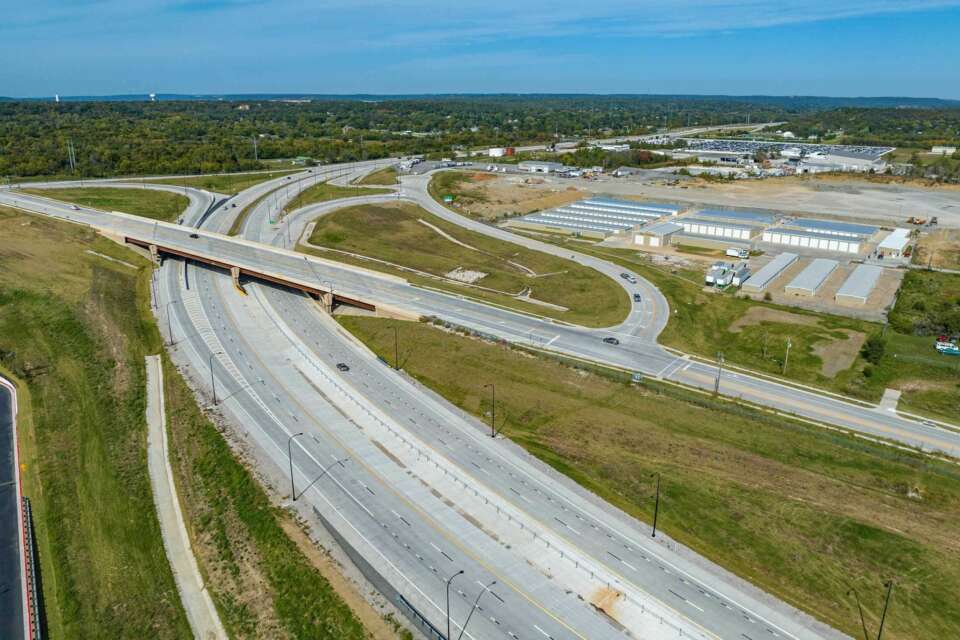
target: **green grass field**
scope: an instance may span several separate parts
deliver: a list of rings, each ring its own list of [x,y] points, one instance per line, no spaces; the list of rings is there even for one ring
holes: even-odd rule
[[[346,187],[335,185],[329,182],[321,182],[304,190],[288,203],[284,210],[285,213],[311,204],[345,198],[393,193],[390,189],[359,187]]]
[[[372,172],[355,182],[359,185],[394,185],[399,183],[397,171],[394,167],[388,167]]]
[[[191,187],[208,190],[230,195],[236,194],[253,186],[272,179],[302,171],[300,170],[277,171],[253,173],[214,175],[150,180],[146,182]]]
[[[846,317],[823,314],[736,297],[733,293],[718,294],[703,292],[701,270],[674,270],[652,264],[644,254],[633,250],[599,247],[577,242],[572,248],[628,267],[657,286],[667,299],[671,309],[668,325],[658,338],[662,344],[713,359],[720,350],[729,363],[873,402],[879,401],[887,387],[901,389],[900,409],[959,423],[956,410],[960,403],[960,359],[937,354],[929,337],[920,338],[896,331],[899,310],[919,295],[935,306],[954,299],[960,277],[934,272],[910,272],[904,282],[897,308],[891,315],[891,325],[885,332],[880,324]],[[860,354],[854,341],[883,332],[888,349],[879,364],[870,364]],[[788,338],[792,344],[785,374],[783,369]],[[918,281],[934,287],[938,293],[924,292]],[[907,314],[899,321],[908,324],[915,319],[915,314]],[[550,241],[563,245],[571,241],[557,238]],[[746,323],[737,330],[731,329],[737,321]]]
[[[21,425],[25,491],[33,503],[49,638],[187,638],[191,635],[162,545],[147,474],[145,444],[145,377],[143,355],[159,350],[160,338],[146,310],[150,273],[146,261],[83,228],[0,209],[0,365],[24,385],[29,396]],[[137,264],[132,268],[86,253],[88,249]]]
[[[504,433],[538,457],[632,515],[649,522],[652,517],[652,472],[663,474],[660,525],[667,533],[724,567],[849,634],[859,637],[859,617],[848,588],[855,585],[863,600],[868,623],[876,631],[886,577],[898,580],[884,637],[893,640],[960,637],[960,563],[956,562],[960,513],[960,471],[955,467],[714,400],[707,396],[655,385],[640,387],[497,345],[440,330],[428,324],[345,316],[339,321],[383,358],[393,361],[393,326],[399,326],[404,370],[460,407],[487,420],[490,407],[485,382],[497,383],[497,418],[505,417]]]
[[[0,371],[22,384],[20,432],[25,494],[32,499],[49,638],[192,638],[163,548],[147,472],[144,355],[160,351],[160,337],[149,309],[149,263],[133,252],[97,236],[86,228],[0,208]],[[167,412],[178,491],[206,583],[232,638],[367,639],[363,624],[285,532],[305,537],[289,517],[274,507],[249,472],[235,459],[219,431],[203,416],[179,374],[165,361]],[[391,626],[370,610],[363,619],[388,630]],[[110,261],[89,251],[125,262]]]
[[[608,326],[623,320],[630,309],[627,294],[619,285],[597,271],[566,260],[493,239],[445,221],[416,206],[404,203],[388,203],[380,205],[362,205],[345,208],[319,218],[310,239],[312,244],[372,257],[442,277],[457,268],[489,274],[474,284],[495,292],[484,291],[449,281],[442,282],[426,278],[417,281],[556,318],[589,326]],[[530,298],[568,309],[542,305],[510,297],[526,292]],[[370,268],[394,271],[377,263],[361,262]],[[397,272],[407,278],[415,280],[409,273]]]
[[[176,220],[189,204],[188,198],[183,195],[149,189],[98,187],[80,188],[34,189],[24,189],[25,192],[108,211],[117,211],[159,220],[170,221]]]

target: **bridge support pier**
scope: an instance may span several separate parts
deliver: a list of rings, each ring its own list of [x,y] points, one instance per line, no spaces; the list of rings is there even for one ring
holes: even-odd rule
[[[329,293],[321,293],[319,297],[322,304],[324,308],[327,312],[332,314],[334,301],[334,297],[333,294],[328,292]]]
[[[160,264],[160,257],[158,247],[154,243],[149,245],[150,256],[152,261],[157,264]]]
[[[235,287],[241,294],[246,295],[246,293],[241,283],[240,278],[241,273],[239,267],[230,267],[230,271],[232,280]]]

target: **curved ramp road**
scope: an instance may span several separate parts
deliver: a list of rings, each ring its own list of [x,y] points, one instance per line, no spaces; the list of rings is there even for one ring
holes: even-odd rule
[[[16,401],[14,388],[0,377],[0,638],[25,639],[29,637],[25,573],[21,503],[16,435],[15,431]]]

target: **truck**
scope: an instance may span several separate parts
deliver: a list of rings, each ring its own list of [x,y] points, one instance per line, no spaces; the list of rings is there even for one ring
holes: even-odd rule
[[[741,259],[749,259],[749,249],[732,247],[726,249],[725,254],[726,256]]]

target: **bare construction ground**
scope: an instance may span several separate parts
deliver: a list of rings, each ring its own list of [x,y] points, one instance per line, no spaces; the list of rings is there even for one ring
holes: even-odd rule
[[[522,185],[526,193],[541,191],[551,192],[564,191],[570,187],[576,188],[575,199],[599,194],[643,200],[764,209],[796,213],[811,213],[823,217],[847,218],[889,225],[903,224],[910,215],[926,218],[937,216],[942,227],[960,228],[960,188],[953,186],[924,186],[914,183],[886,183],[862,178],[829,176],[772,178],[761,180],[745,180],[726,183],[695,180],[676,181],[669,174],[659,178],[650,171],[643,177],[581,179],[543,178],[544,183]],[[484,189],[495,192],[506,187],[510,180],[520,180],[516,176],[488,177],[492,180],[484,184]]]
[[[485,173],[470,173],[460,189],[455,191],[457,198],[455,205],[461,207],[466,213],[479,218],[491,220],[508,215],[520,215],[562,206],[589,196],[567,182],[561,183],[555,179],[512,175],[500,177]]]
[[[960,230],[952,229],[940,229],[921,236],[916,248],[915,263],[935,268],[960,269]]]

